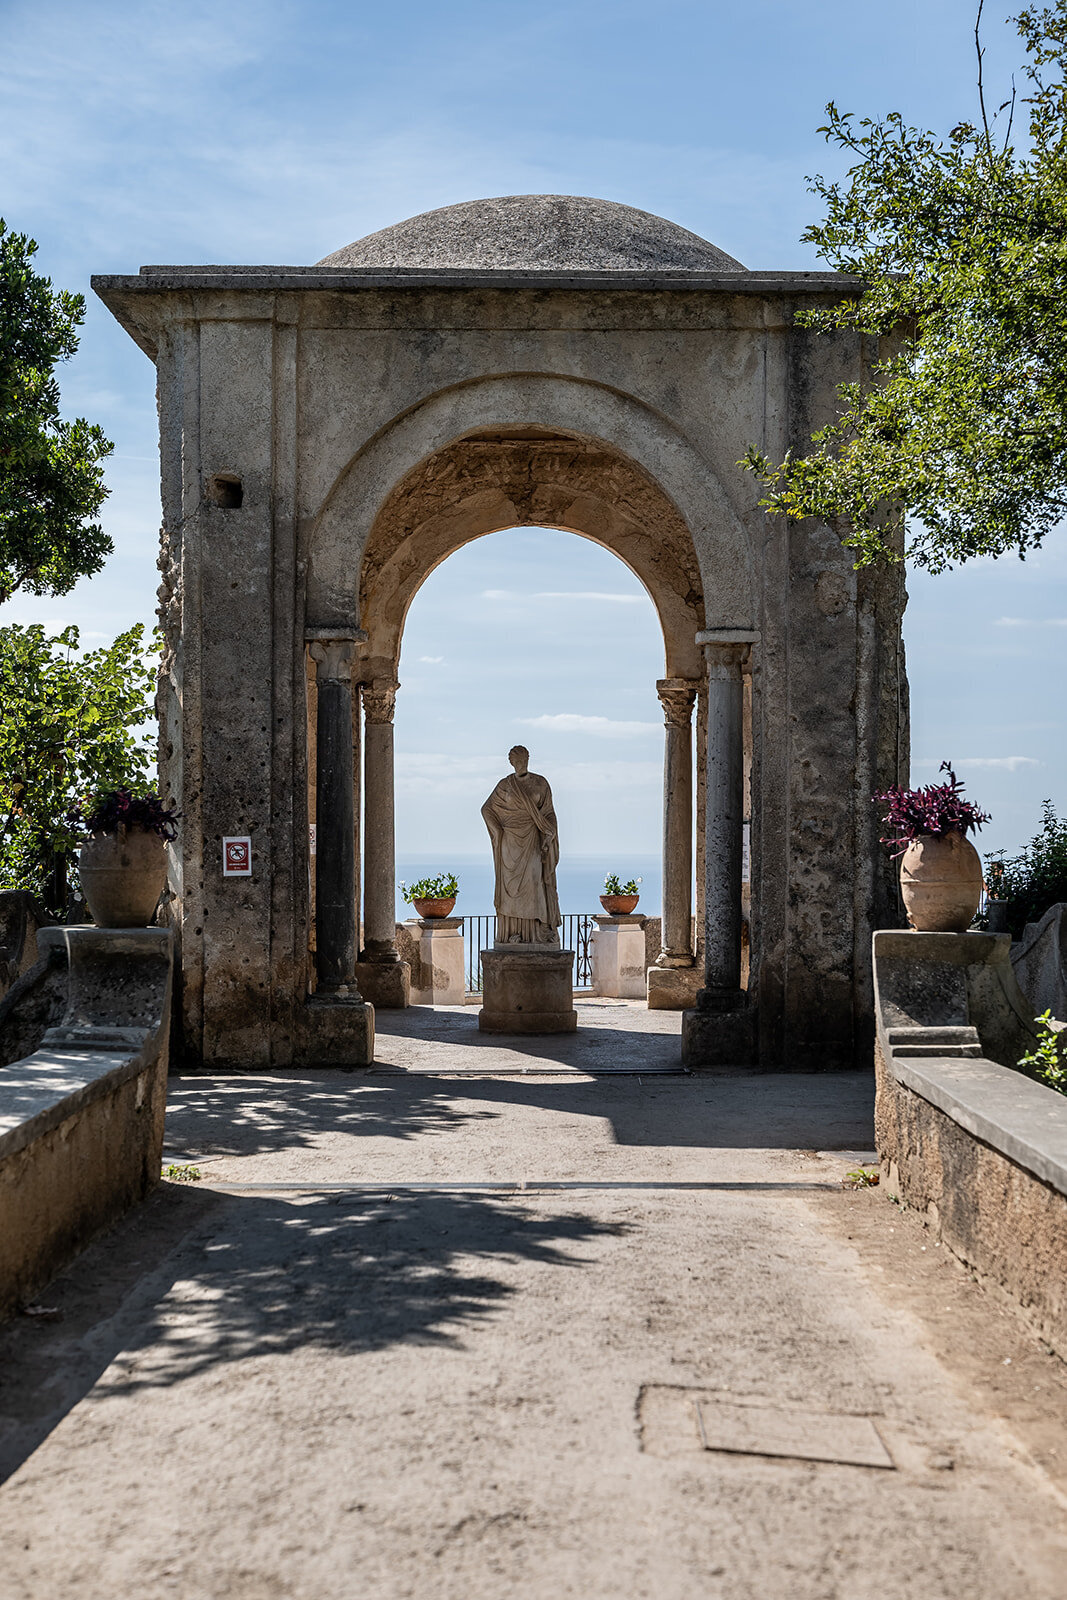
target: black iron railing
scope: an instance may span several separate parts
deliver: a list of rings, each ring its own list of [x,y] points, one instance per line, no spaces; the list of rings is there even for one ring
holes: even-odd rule
[[[574,951],[573,987],[578,991],[592,987],[592,936],[596,928],[595,917],[582,913],[563,914],[560,936],[561,947]],[[496,915],[482,916],[464,916],[463,922],[466,962],[466,981],[468,993],[479,993],[481,989],[480,956],[483,950],[493,948],[496,936]]]

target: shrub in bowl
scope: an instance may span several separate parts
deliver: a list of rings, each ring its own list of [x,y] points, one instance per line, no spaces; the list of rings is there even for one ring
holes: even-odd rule
[[[413,905],[417,915],[421,918],[437,918],[449,916],[453,910],[458,890],[458,878],[452,873],[441,873],[434,877],[425,877],[410,885],[401,882],[399,886],[405,902]]]
[[[604,883],[604,891],[600,898],[604,911],[611,915],[629,914],[633,912],[638,904],[640,879],[630,879],[622,883],[617,874],[607,874]]]

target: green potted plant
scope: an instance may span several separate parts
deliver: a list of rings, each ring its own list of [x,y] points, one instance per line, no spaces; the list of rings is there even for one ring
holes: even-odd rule
[[[108,790],[71,808],[68,820],[75,831],[88,836],[79,852],[79,874],[86,903],[97,927],[147,927],[154,917],[167,874],[165,845],[176,837],[178,813],[154,793],[136,796],[125,789]]]
[[[900,858],[900,885],[909,923],[918,932],[963,932],[971,924],[980,902],[983,882],[981,860],[965,833],[980,829],[990,817],[961,796],[963,787],[946,761],[939,770],[947,774],[947,782],[917,789],[891,788],[874,794],[873,802],[882,806],[885,828],[881,843],[897,847],[893,853]]]
[[[631,914],[638,905],[640,878],[630,879],[622,884],[617,874],[608,874],[604,881],[604,893],[599,897],[606,913],[612,915]]]
[[[988,907],[990,931],[1010,932],[1014,939],[1020,939],[1027,923],[1037,923],[1051,907],[1067,900],[1067,819],[1058,816],[1051,798],[1043,803],[1042,821],[1037,833],[1017,855],[1007,858],[1002,850],[987,857],[986,879],[991,898]]]
[[[449,916],[453,910],[458,890],[458,879],[453,873],[442,873],[432,877],[425,877],[408,886],[402,880],[399,885],[404,901],[413,905],[419,918],[439,918]]]

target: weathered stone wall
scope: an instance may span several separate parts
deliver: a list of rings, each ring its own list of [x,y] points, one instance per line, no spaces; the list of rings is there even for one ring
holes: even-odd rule
[[[1039,1335],[1065,1359],[1067,1351],[1067,1196],[1015,1163],[893,1078],[877,1049],[876,1137],[886,1195],[899,1198],[924,1215],[934,1232],[967,1265],[1010,1295],[1023,1309]]]

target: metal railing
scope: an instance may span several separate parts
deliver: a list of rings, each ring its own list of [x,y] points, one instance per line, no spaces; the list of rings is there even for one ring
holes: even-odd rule
[[[561,947],[574,951],[573,988],[579,990],[592,988],[592,936],[596,929],[595,916],[582,913],[563,914],[560,936]],[[496,937],[496,915],[482,916],[464,916],[463,922],[466,962],[466,984],[468,993],[481,993],[480,957],[483,950],[493,948]]]

